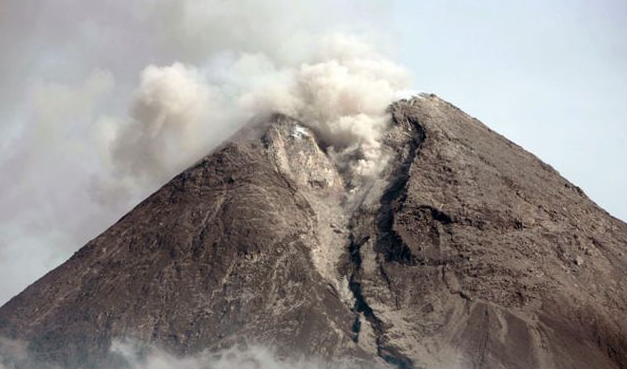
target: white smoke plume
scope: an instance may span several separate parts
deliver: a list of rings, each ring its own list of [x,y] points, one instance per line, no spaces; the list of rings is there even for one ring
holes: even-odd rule
[[[227,2],[220,0],[132,0],[122,3],[87,0],[62,0],[51,2],[26,0],[0,2],[0,110],[3,116],[0,133],[0,304],[56,265],[180,171],[210,151],[256,115],[276,111],[294,116],[309,125],[333,154],[358,175],[374,175],[385,159],[379,151],[379,137],[389,122],[384,110],[397,91],[408,87],[409,79],[402,68],[387,60],[375,45],[388,45],[384,41],[386,3],[381,0],[352,1],[246,0]]]
[[[176,63],[168,67],[147,66],[141,73],[140,85],[136,91],[128,120],[121,125],[111,127],[114,131],[104,137],[106,146],[110,151],[112,161],[121,173],[131,173],[138,178],[155,177],[159,180],[166,180],[160,175],[180,168],[180,162],[190,162],[203,144],[198,135],[202,124],[207,124],[212,97],[209,87],[204,83],[195,68]]]
[[[273,112],[281,112],[301,120],[318,134],[318,138],[327,146],[340,165],[348,166],[356,176],[375,176],[386,160],[380,151],[382,133],[388,128],[390,118],[385,110],[401,90],[407,87],[409,78],[402,68],[384,58],[354,36],[335,34],[317,41],[314,49],[305,61],[281,67],[269,55],[243,53],[226,59],[221,55],[204,66],[185,65],[177,62],[169,66],[148,65],[142,72],[139,85],[135,92],[129,116],[110,128],[103,139],[116,173],[124,178],[139,179],[142,185],[161,183],[198,159],[231,133],[242,126],[253,116]]]

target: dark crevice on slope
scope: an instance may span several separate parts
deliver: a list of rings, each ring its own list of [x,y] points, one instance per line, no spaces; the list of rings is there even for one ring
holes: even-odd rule
[[[386,345],[384,323],[377,317],[372,309],[367,302],[363,295],[358,277],[362,261],[360,251],[361,246],[367,239],[359,243],[355,242],[354,235],[351,233],[349,237],[350,241],[349,248],[351,262],[353,263],[353,272],[350,277],[349,283],[349,287],[355,298],[354,310],[357,314],[353,328],[355,335],[355,342],[358,342],[361,325],[360,316],[363,314],[375,333],[376,339],[377,355],[383,359],[388,363],[395,366],[399,369],[415,369],[413,361],[399,352],[396,348]]]
[[[426,137],[424,131],[417,121],[409,119],[412,129],[413,139],[409,141],[409,153],[391,175],[392,180],[391,184],[384,193],[380,201],[380,208],[377,220],[377,229],[378,237],[375,247],[375,251],[384,255],[386,262],[392,261],[407,265],[416,265],[417,261],[415,256],[394,229],[394,215],[402,206],[407,196],[407,183],[409,179],[409,170],[418,152],[420,145]],[[398,124],[395,117],[395,123]]]
[[[358,313],[363,313],[367,320],[372,324],[375,329],[381,326],[381,322],[375,315],[373,311],[365,300],[361,291],[361,284],[358,280],[358,274],[361,268],[361,263],[362,261],[360,251],[361,244],[356,244],[353,233],[351,233],[349,237],[350,242],[349,247],[350,258],[354,269],[349,281],[349,287],[355,298],[354,310]],[[360,323],[356,323],[354,328],[356,328],[355,333],[359,333]],[[357,319],[359,319],[358,315]]]
[[[416,258],[408,247],[394,229],[394,214],[401,207],[407,196],[407,183],[409,179],[409,170],[425,137],[424,129],[414,120],[408,120],[413,137],[408,142],[409,147],[405,156],[399,154],[401,162],[390,175],[390,184],[384,192],[380,200],[380,207],[374,219],[376,230],[376,241],[374,247],[375,252],[383,255],[386,262],[397,262],[407,265],[417,265]],[[360,274],[362,265],[361,248],[371,237],[366,236],[357,241],[353,227],[349,225],[349,256],[352,267],[349,279],[349,287],[355,299],[355,303],[353,309],[357,314],[353,325],[354,341],[358,342],[362,323],[360,319],[362,313],[373,329],[378,356],[399,369],[413,369],[417,368],[411,359],[404,355],[396,348],[387,344],[385,324],[374,312],[363,295]],[[389,287],[390,282],[383,266],[379,264],[381,273]],[[364,215],[358,212],[353,215],[353,220]],[[394,118],[396,124],[400,123]]]

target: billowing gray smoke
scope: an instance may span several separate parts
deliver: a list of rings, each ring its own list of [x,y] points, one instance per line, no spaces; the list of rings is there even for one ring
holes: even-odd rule
[[[253,54],[241,53],[227,60],[213,61],[202,67],[177,63],[167,66],[148,65],[143,71],[127,119],[103,122],[101,142],[117,177],[115,184],[117,190],[121,184],[143,186],[161,183],[204,155],[216,144],[256,115],[278,112],[298,118],[315,131],[337,160],[348,166],[356,176],[375,176],[386,159],[380,151],[380,138],[390,122],[385,109],[407,85],[409,79],[403,69],[379,55],[368,46],[353,36],[335,34],[318,40],[306,60],[279,67],[270,56],[260,53]]]
[[[90,0],[61,0],[53,2],[23,1],[0,1],[0,107],[4,115],[0,131],[0,227],[0,282],[0,304],[70,255],[176,173],[205,154],[257,114],[276,110],[298,117],[314,128],[340,162],[350,157],[350,169],[359,174],[372,175],[384,159],[379,152],[378,136],[388,123],[384,111],[394,92],[408,85],[406,73],[374,50],[371,40],[382,41],[387,36],[371,31],[389,29],[385,24],[387,3],[380,0],[353,1],[211,0],[169,0],[109,2]]]

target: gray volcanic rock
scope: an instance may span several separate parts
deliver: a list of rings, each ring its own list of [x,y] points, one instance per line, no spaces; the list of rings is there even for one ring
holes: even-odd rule
[[[280,356],[306,355],[333,363],[350,358],[354,366],[412,368],[627,368],[627,238],[627,225],[607,214],[549,166],[443,100],[431,95],[396,102],[389,108],[394,122],[384,138],[383,152],[389,159],[379,178],[353,178],[327,154],[313,132],[294,119],[277,114],[243,133],[172,180],[67,261],[0,308],[0,348],[5,362],[22,360],[8,354],[15,342],[25,343],[28,360],[70,368],[119,366],[119,358],[109,352],[112,340],[126,338],[155,345],[179,355],[249,343],[276,347]]]

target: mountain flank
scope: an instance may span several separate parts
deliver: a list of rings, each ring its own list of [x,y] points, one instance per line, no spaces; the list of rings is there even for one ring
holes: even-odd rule
[[[387,163],[378,176],[365,178],[352,176],[306,123],[278,113],[251,126],[169,182],[61,265],[0,308],[0,362],[20,368],[107,368],[124,366],[123,358],[109,350],[113,341],[124,339],[154,345],[180,356],[239,345],[262,344],[274,348],[283,357],[305,355],[333,365],[341,362],[364,368],[543,368],[552,369],[627,369],[627,224],[609,215],[548,165],[436,95],[422,95],[390,105],[391,125],[381,142]],[[15,345],[24,346],[16,355]]]

